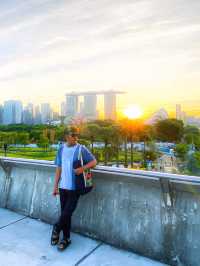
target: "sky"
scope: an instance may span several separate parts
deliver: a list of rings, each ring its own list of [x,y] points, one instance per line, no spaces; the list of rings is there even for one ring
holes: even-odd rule
[[[162,107],[166,108],[169,112],[173,112],[176,103],[181,103],[184,109],[190,114],[200,115],[200,0],[194,0],[93,0],[1,0],[0,5],[0,97],[1,102],[8,99],[20,99],[26,102],[49,102],[56,107],[64,98],[66,93],[71,91],[106,90],[113,89],[127,91],[125,95],[118,96],[118,108],[122,110],[128,105],[137,104],[147,113]]]

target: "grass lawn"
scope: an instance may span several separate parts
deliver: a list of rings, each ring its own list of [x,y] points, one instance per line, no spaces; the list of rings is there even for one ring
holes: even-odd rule
[[[24,158],[30,159],[45,160],[54,160],[56,155],[56,151],[54,150],[44,151],[44,149],[40,148],[16,148],[18,149],[9,148],[9,149],[7,152],[7,157]],[[2,150],[0,150],[0,156],[4,156],[4,151]]]
[[[21,147],[9,147],[8,151],[7,152],[7,157],[24,158],[30,159],[45,160],[54,160],[57,152],[56,150],[52,149],[45,151],[44,148],[39,148]],[[134,151],[133,154],[133,161],[135,162],[141,162],[143,157],[141,152]],[[103,149],[95,149],[94,154],[97,152],[99,156],[98,157],[99,164],[104,162],[104,154]],[[120,151],[119,156],[119,160],[122,164],[124,162],[124,158],[125,156],[124,151]],[[115,163],[116,161],[115,155],[111,157],[113,158],[108,158],[109,163]],[[129,150],[128,152],[128,162],[132,161],[131,160],[131,155]],[[0,156],[4,156],[4,150],[0,148]]]

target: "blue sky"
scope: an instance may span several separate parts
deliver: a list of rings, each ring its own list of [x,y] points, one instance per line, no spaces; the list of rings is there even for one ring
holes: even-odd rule
[[[200,0],[169,0],[165,1],[155,0],[60,0],[55,1],[49,0],[1,0],[0,5],[0,95],[2,101],[9,98],[19,98],[26,102],[30,101],[37,102],[49,101],[54,105],[58,104],[62,99],[67,91],[76,90],[93,90],[122,89],[128,92],[127,96],[122,96],[118,106],[122,108],[128,104],[138,103],[145,109],[153,109],[160,105],[172,108],[175,102],[181,102],[188,108],[198,109],[197,101],[200,97],[200,50],[199,46],[200,40]]]

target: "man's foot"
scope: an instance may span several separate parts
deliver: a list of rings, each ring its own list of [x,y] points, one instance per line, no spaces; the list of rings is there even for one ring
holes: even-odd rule
[[[51,238],[51,245],[53,245],[53,246],[58,244],[59,240],[59,235],[60,235],[56,229],[56,225],[54,225],[53,228]]]
[[[59,243],[57,247],[59,251],[63,251],[64,250],[71,244],[71,240],[66,238],[63,238]]]

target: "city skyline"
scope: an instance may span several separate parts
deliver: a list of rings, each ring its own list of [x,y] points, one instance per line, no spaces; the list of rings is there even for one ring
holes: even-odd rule
[[[167,103],[162,103],[161,101],[160,105],[155,105],[145,109],[145,105],[143,109],[142,106],[138,102],[132,101],[132,104],[124,105],[120,105],[119,100],[118,98],[117,103],[117,115],[121,117],[126,116],[125,111],[127,109],[134,107],[138,107],[142,110],[140,111],[142,112],[140,116],[143,118],[148,118],[152,115],[158,110],[162,108],[163,108],[168,112],[170,117],[176,117],[176,105],[181,105],[182,109],[189,115],[197,117],[200,117],[200,113],[198,107],[198,102],[197,100],[195,101],[197,106],[192,106],[189,111],[189,107],[193,104],[189,101],[187,102],[184,101]],[[37,107],[38,105],[40,106],[47,103],[51,105],[52,111],[60,113],[62,113],[62,103],[66,101],[66,95],[63,96],[65,97],[60,97],[61,101],[61,102],[57,101],[56,105],[54,101],[43,101],[39,102],[24,101],[18,97],[12,98],[7,98],[6,96],[6,100],[2,100],[0,101],[0,105],[3,106],[6,101],[21,101],[24,107],[30,105],[28,104],[32,104]],[[99,112],[101,119],[103,116],[103,96],[101,95],[102,96],[98,96],[97,103],[97,111]],[[80,109],[83,100],[80,100],[79,105],[80,103]],[[81,91],[80,94],[82,93]]]
[[[116,99],[116,94],[123,93],[118,91],[109,91],[99,92],[93,91],[93,93],[84,92],[78,93],[71,92],[65,95],[66,97],[65,101],[60,103],[60,107],[57,113],[48,102],[39,104],[35,104],[31,103],[25,104],[22,101],[10,99],[4,102],[0,107],[0,124],[8,125],[9,124],[51,124],[58,125],[61,123],[70,123],[74,121],[92,121],[98,119],[106,119],[119,120],[124,118],[135,119],[139,119],[147,124],[154,124],[159,120],[171,118],[175,118],[179,120],[182,120],[185,125],[192,125],[200,127],[200,116],[192,116],[188,113],[186,111],[180,103],[176,104],[174,107],[174,115],[172,115],[164,108],[161,105],[160,108],[153,111],[150,115],[145,117],[139,105],[129,105],[121,115],[117,110]],[[104,107],[101,111],[97,108],[98,96],[103,94],[104,100]],[[83,100],[80,100],[81,96]]]
[[[2,102],[9,99],[19,99],[26,103],[31,102],[36,103],[49,102],[55,109],[63,101],[66,93],[73,90],[101,90],[114,89],[127,91],[127,95],[121,96],[118,105],[119,112],[131,104],[138,104],[146,114],[152,113],[161,106],[174,114],[174,104],[180,103],[189,114],[200,115],[200,78],[199,71],[200,50],[198,45],[200,38],[200,19],[199,14],[200,2],[195,0],[191,1],[183,0],[168,1],[164,3],[158,0],[140,1],[117,0],[85,1],[65,1],[37,0],[24,2],[17,0],[0,2],[1,13],[0,18],[0,41],[1,45],[0,54],[0,97]]]

